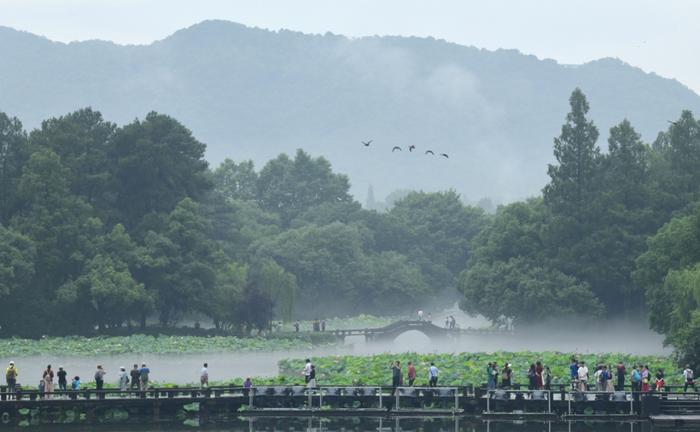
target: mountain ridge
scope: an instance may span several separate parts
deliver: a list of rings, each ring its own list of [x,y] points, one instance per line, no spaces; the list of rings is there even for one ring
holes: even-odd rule
[[[378,36],[351,38],[330,33],[310,34],[288,30],[272,31],[219,20],[201,22],[146,45],[122,45],[98,40],[64,43],[7,27],[0,27],[0,110],[19,117],[29,129],[38,126],[43,119],[87,106],[100,110],[108,120],[123,124],[154,110],[173,116],[190,128],[207,145],[209,161],[253,159],[258,167],[276,154],[302,148],[313,154],[326,156],[338,171],[347,173],[360,200],[371,183],[379,197],[397,189],[455,189],[470,201],[487,195],[501,201],[537,194],[546,181],[546,164],[552,161],[552,138],[558,134],[568,108],[568,96],[575,87],[581,87],[591,102],[591,116],[601,131],[600,146],[606,149],[607,129],[627,117],[648,142],[685,108],[700,112],[700,97],[682,83],[643,70],[614,57],[594,60],[573,67],[510,49],[489,50],[433,38]],[[421,152],[428,148],[451,153],[450,161],[427,159],[414,154],[391,154],[387,148],[416,144]],[[359,140],[375,138],[372,148],[362,149]]]

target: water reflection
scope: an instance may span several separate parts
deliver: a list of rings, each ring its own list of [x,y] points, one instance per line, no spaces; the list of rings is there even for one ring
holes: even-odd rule
[[[216,432],[333,432],[363,432],[367,431],[386,432],[537,432],[646,432],[680,430],[676,428],[666,429],[654,428],[648,421],[632,422],[612,422],[590,421],[562,422],[536,421],[519,422],[499,420],[488,421],[462,418],[376,417],[266,417],[238,418],[224,424],[197,428],[171,425],[147,426],[130,425],[129,427],[109,426],[93,426],[84,428],[73,426],[56,426],[41,429],[42,431],[63,432],[91,431],[116,432],[149,432],[179,430],[196,430]],[[683,430],[698,430],[691,427]]]

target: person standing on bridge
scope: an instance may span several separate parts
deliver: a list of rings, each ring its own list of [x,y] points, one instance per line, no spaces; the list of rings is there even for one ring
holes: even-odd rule
[[[209,386],[208,364],[209,363],[204,363],[202,368],[200,372],[200,388],[204,389],[205,388]]]
[[[18,370],[15,365],[14,361],[10,361],[9,366],[6,370],[6,380],[8,387],[8,393],[16,393],[16,382],[18,374]]]
[[[409,361],[408,364],[407,374],[408,378],[408,383],[409,387],[413,387],[416,377],[416,370],[414,366],[412,361]]]
[[[422,310],[418,310],[417,314],[418,316],[418,320],[421,321],[423,320],[423,312]]]
[[[396,360],[391,366],[392,376],[392,395],[396,394],[395,393],[397,388],[401,386],[402,376],[401,366],[400,365],[400,361]]]
[[[127,389],[129,381],[129,376],[124,366],[122,366],[121,368],[120,366],[120,371],[118,377],[118,382],[121,393],[127,391]],[[123,393],[120,397],[124,397]]]
[[[617,372],[617,383],[616,390],[619,391],[624,391],[624,385],[625,381],[626,369],[624,363],[621,361],[619,361],[616,368]]]
[[[581,361],[577,370],[577,374],[578,378],[580,391],[585,392],[589,390],[587,385],[588,381],[588,376],[589,370],[584,361]]]
[[[131,390],[138,390],[140,387],[140,371],[138,367],[138,364],[133,364],[133,368],[130,372],[131,382]]]
[[[501,372],[502,379],[501,380],[502,383],[501,386],[504,389],[508,389],[511,387],[511,383],[512,373],[511,364],[508,363],[507,362]]]
[[[437,385],[439,373],[439,369],[435,366],[434,362],[431,362],[429,370],[429,387],[436,387]]]
[[[139,371],[140,384],[140,388],[142,391],[146,391],[148,389],[150,370],[145,363],[142,363],[142,367]]]
[[[688,386],[692,387],[693,391],[697,392],[696,385],[695,387],[694,380],[694,373],[689,364],[686,364],[686,366],[683,372],[684,380],[684,393],[687,392]]]
[[[61,391],[65,392],[67,389],[67,372],[62,368],[64,367],[60,366],[59,367],[57,374],[56,374],[58,378],[59,391]]]
[[[47,399],[52,399],[53,387],[54,387],[53,383],[54,373],[52,369],[51,365],[47,365],[47,367],[43,374],[44,387],[44,391]]]

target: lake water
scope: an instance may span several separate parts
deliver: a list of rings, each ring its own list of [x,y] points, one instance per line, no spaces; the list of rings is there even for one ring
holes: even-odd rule
[[[152,432],[170,430],[203,430],[215,432],[288,431],[324,432],[341,431],[371,431],[386,432],[411,431],[434,432],[633,432],[653,432],[659,430],[677,430],[675,429],[657,429],[647,422],[530,422],[484,421],[469,419],[440,418],[434,419],[410,418],[364,418],[350,417],[318,418],[284,417],[280,418],[262,417],[261,418],[239,419],[220,425],[198,429],[190,427],[141,427],[136,426],[122,427],[99,426],[82,428],[75,426],[66,427],[62,426],[46,427],[39,429],[56,432],[79,431]]]
[[[614,323],[587,330],[563,329],[553,325],[520,330],[517,335],[492,335],[462,336],[459,340],[436,342],[415,331],[404,333],[392,343],[365,343],[362,337],[348,338],[345,345],[316,348],[309,350],[250,353],[243,352],[194,354],[132,354],[96,357],[73,357],[68,352],[62,356],[0,357],[0,366],[4,367],[11,360],[15,361],[19,369],[19,383],[35,386],[42,377],[42,372],[48,363],[56,370],[62,365],[71,377],[77,374],[85,381],[92,381],[97,364],[102,364],[107,372],[106,381],[115,384],[120,366],[124,366],[129,370],[134,363],[140,364],[144,362],[150,367],[152,380],[178,384],[197,383],[203,362],[209,362],[210,381],[223,381],[238,377],[255,376],[273,376],[278,373],[277,362],[284,358],[350,354],[361,355],[390,352],[444,353],[508,351],[558,351],[585,354],[605,352],[621,352],[644,355],[670,354],[671,350],[663,345],[663,337],[650,331],[643,325],[624,323]],[[483,325],[482,321],[459,317],[462,327]],[[444,319],[439,315],[434,321],[439,324]]]

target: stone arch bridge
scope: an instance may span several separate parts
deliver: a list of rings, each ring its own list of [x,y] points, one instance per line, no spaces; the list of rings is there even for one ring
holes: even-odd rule
[[[340,339],[344,339],[349,336],[364,336],[366,341],[392,341],[402,334],[411,331],[417,331],[422,333],[432,340],[447,339],[453,339],[463,335],[487,335],[492,334],[512,335],[513,331],[487,328],[456,328],[450,329],[438,326],[427,320],[418,320],[414,321],[406,320],[402,320],[380,328],[329,330],[325,332],[334,335]]]

